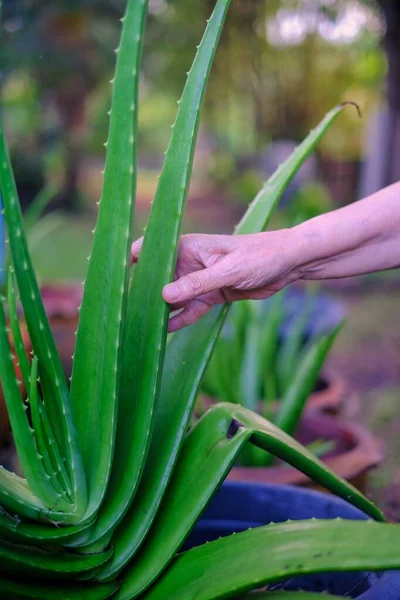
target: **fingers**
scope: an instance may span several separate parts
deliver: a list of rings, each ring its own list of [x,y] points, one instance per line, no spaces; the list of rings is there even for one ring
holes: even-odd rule
[[[227,267],[226,261],[223,259],[209,268],[193,272],[164,287],[163,292],[163,298],[168,303],[174,305],[185,303],[198,297],[233,284],[234,283],[232,273]]]
[[[206,249],[209,254],[213,254],[214,252],[217,259],[222,254],[227,253],[233,249],[238,245],[238,236],[226,235],[204,234],[187,234],[180,237],[179,253],[183,254],[183,258],[187,254],[197,254],[201,248]],[[143,237],[134,242],[131,247],[131,264],[137,262],[140,253],[143,245]]]
[[[131,249],[131,264],[137,263],[138,257],[142,248],[144,238],[142,237],[137,240],[132,244]]]
[[[212,305],[207,303],[200,300],[191,300],[186,306],[180,313],[174,316],[169,320],[168,329],[170,333],[195,323],[211,309]]]

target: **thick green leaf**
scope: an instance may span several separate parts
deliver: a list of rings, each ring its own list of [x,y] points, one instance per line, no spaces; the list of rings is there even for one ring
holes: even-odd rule
[[[78,517],[82,515],[86,507],[86,482],[71,414],[68,389],[65,379],[62,366],[43,305],[28,251],[26,237],[23,230],[21,210],[18,201],[17,191],[9,156],[2,129],[0,129],[0,184],[13,264],[29,333],[35,353],[40,359],[42,392],[47,402],[47,411],[58,446],[66,460],[66,464],[72,483],[75,504],[74,511]]]
[[[21,333],[17,310],[17,304],[15,290],[14,274],[12,269],[10,267],[9,272],[7,288],[8,300],[8,305],[10,324],[16,355],[21,370],[23,385],[24,383],[25,392],[28,394],[30,377],[30,369],[28,357],[27,357]]]
[[[118,600],[126,600],[139,597],[159,576],[166,567],[184,541],[206,506],[234,463],[244,444],[249,441],[279,457],[298,468],[331,491],[342,497],[378,520],[384,520],[382,513],[355,488],[339,478],[303,447],[272,424],[257,415],[238,405],[220,403],[211,409],[193,428],[186,439],[165,496],[151,530],[135,559],[124,572],[121,590],[117,596]],[[117,546],[114,553],[120,552]]]
[[[218,355],[217,349],[220,344],[220,340],[223,339],[223,333],[221,333],[217,341],[212,360],[211,359],[201,383],[201,390],[207,395],[213,398],[224,398],[224,387],[218,362],[217,354]],[[232,378],[235,379],[236,372],[234,372]],[[167,346],[167,356],[169,351]]]
[[[1,515],[5,511],[12,515],[18,515],[18,518],[25,518],[51,525],[73,523],[78,519],[77,515],[58,510],[56,506],[50,509],[44,505],[38,497],[31,490],[26,480],[8,471],[0,466],[0,497]]]
[[[293,435],[301,417],[306,402],[314,388],[323,365],[332,346],[338,334],[342,327],[342,322],[328,335],[323,336],[313,343],[311,347],[301,360],[295,373],[292,381],[285,395],[280,402],[278,412],[274,422],[277,426],[290,435]]]
[[[60,597],[61,591],[60,584],[49,585],[29,582],[29,586],[24,582],[19,582],[13,581],[0,577],[0,588],[4,597],[8,600],[54,600]],[[62,584],[62,600],[106,600],[112,597],[118,588],[118,583],[114,582],[109,584],[97,585],[90,584],[70,585]]]
[[[265,332],[259,320],[259,305],[251,301],[247,301],[249,311],[247,325],[244,331],[244,340],[242,352],[242,363],[238,365],[242,401],[239,403],[250,410],[258,412],[260,399],[260,380],[262,369],[266,370],[267,366],[260,359],[261,350],[265,347],[264,341]],[[243,449],[240,456],[240,464],[245,465],[262,466],[267,455],[263,451],[251,444],[246,444]]]
[[[124,21],[121,42],[117,60],[104,179],[104,184],[82,303],[78,330],[71,385],[71,401],[89,489],[89,506],[87,512],[89,516],[98,510],[106,489],[110,475],[115,437],[121,334],[125,311],[130,238],[136,179],[137,115],[138,87],[144,23],[147,10],[147,0],[129,0]]]
[[[44,579],[48,580],[57,579],[78,579],[92,573],[107,561],[113,553],[111,548],[98,554],[82,555],[73,552],[46,550],[38,548],[29,548],[19,545],[13,545],[1,540],[0,547],[0,572],[8,577],[27,577],[35,579]]]
[[[55,492],[61,495],[66,495],[66,490],[60,482],[58,478],[60,468],[61,471],[61,465],[64,466],[62,460],[60,460],[60,466],[52,463],[49,452],[54,443],[54,439],[50,444],[50,440],[46,437],[41,416],[41,401],[39,397],[38,384],[38,361],[36,356],[33,356],[29,387],[27,391],[29,395],[28,397],[30,413],[36,446],[42,461],[44,469]],[[69,486],[68,501],[71,501],[72,494]],[[69,483],[66,477],[66,483]]]
[[[251,410],[257,411],[259,399],[259,368],[258,355],[260,331],[259,324],[257,321],[257,309],[254,304],[250,303],[250,319],[245,332],[245,337],[243,351],[243,362],[240,366],[240,382],[241,396],[243,400],[242,404]]]
[[[46,513],[46,507],[36,495],[30,489],[26,480],[8,471],[1,466],[0,469],[0,505],[2,509],[12,514],[16,514],[20,517],[25,517],[29,519],[40,519],[41,515]]]
[[[306,298],[306,304],[303,310],[297,318],[290,325],[290,329],[287,335],[283,340],[279,348],[276,365],[279,391],[278,398],[282,398],[286,392],[292,380],[302,356],[302,352],[306,337],[306,327],[312,313],[312,307],[313,303],[311,301],[313,294],[309,292]]]
[[[154,407],[159,391],[165,347],[169,309],[162,297],[162,287],[173,278],[182,217],[188,191],[202,103],[213,59],[230,0],[218,0],[191,69],[179,106],[171,140],[165,159],[145,236],[140,259],[134,274],[129,296],[123,343],[120,389],[118,400],[118,419],[115,455],[112,474],[105,504],[94,533],[94,539],[106,533],[118,523],[128,508],[136,492],[152,433]]]
[[[143,600],[164,600],[169,597],[178,600],[217,600],[237,597],[239,593],[244,592],[299,575],[325,572],[400,569],[400,559],[398,548],[400,526],[370,522],[331,520],[313,520],[271,525],[250,530],[197,547],[180,555],[152,589],[143,596]],[[117,593],[118,600],[128,600],[129,596]],[[379,552],[370,551],[374,548],[379,548]]]
[[[265,402],[265,413],[269,412],[271,403],[278,398],[278,384],[276,376],[276,360],[278,349],[280,328],[283,318],[283,304],[285,289],[270,299],[269,304],[270,304],[265,323],[261,325],[263,328],[263,332],[259,355],[260,365],[260,371],[265,373],[264,378],[264,390],[263,399]]]
[[[23,522],[19,517],[9,515],[3,509],[0,513],[0,538],[9,542],[16,543],[20,543],[26,546],[35,545],[43,546],[56,545],[67,545],[77,540],[79,535],[81,544],[85,541],[85,532],[90,526],[90,522],[80,526],[60,527],[56,527],[53,523],[49,522],[48,524],[30,523]]]
[[[215,365],[216,373],[219,381],[220,392],[216,398],[226,401],[241,404],[245,404],[245,399],[242,394],[240,383],[240,370],[234,370],[235,364],[243,361],[244,348],[240,348],[240,355],[236,356],[236,349],[229,335],[220,334],[216,345],[217,349],[212,359]]]
[[[266,183],[253,202],[250,208],[236,228],[235,232],[239,234],[248,234],[258,231],[259,223],[265,221],[267,216],[271,214],[277,205],[282,195],[293,178],[302,165],[336,119],[346,104],[346,102],[336,107],[329,112],[321,122],[307,137],[298,147],[289,158],[283,163]]]

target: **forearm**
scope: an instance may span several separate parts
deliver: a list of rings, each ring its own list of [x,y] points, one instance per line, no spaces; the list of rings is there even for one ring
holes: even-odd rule
[[[294,247],[296,267],[302,279],[321,279],[345,277],[400,267],[400,183],[397,183],[365,199],[335,211],[315,218],[296,227],[291,230],[295,242]]]

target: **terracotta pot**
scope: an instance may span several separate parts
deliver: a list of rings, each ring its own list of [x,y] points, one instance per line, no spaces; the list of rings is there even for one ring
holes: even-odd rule
[[[3,447],[8,436],[10,428],[10,423],[1,385],[0,382],[0,447]],[[14,357],[14,366],[17,379],[21,382],[20,386],[21,397],[25,397],[25,392],[22,380],[21,372],[12,344],[12,350]],[[24,326],[21,326],[21,333],[26,353],[29,356],[31,348],[29,337]]]
[[[337,416],[344,416],[350,418],[354,417],[357,413],[359,408],[359,399],[357,393],[349,387],[346,381],[335,373],[328,371],[322,375],[317,384],[316,389],[311,395],[307,403],[307,409],[322,412],[326,414]]]
[[[66,319],[76,319],[78,316],[78,308],[81,304],[82,298],[82,284],[74,283],[56,284],[46,284],[41,287],[41,294],[46,312],[49,319],[55,319],[59,318]]]
[[[373,467],[378,465],[384,458],[383,442],[374,437],[368,430],[361,426],[329,416],[309,411],[304,414],[296,436],[297,440],[306,445],[318,440],[335,441],[335,448],[324,457],[323,462],[337,474],[364,492],[366,488],[367,473]],[[316,489],[323,489],[315,484],[305,475],[294,468],[283,463],[274,466],[269,468],[249,467],[234,467],[228,478],[232,480],[262,483],[291,484]]]

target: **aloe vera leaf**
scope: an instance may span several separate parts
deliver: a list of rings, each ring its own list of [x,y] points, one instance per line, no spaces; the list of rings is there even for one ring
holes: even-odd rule
[[[28,358],[26,354],[19,323],[17,311],[17,305],[15,291],[15,285],[13,272],[10,267],[9,271],[7,288],[8,300],[8,305],[10,324],[17,359],[21,370],[22,378],[26,393],[29,391],[30,367]]]
[[[240,372],[233,371],[232,358],[232,349],[230,341],[228,338],[221,334],[217,342],[218,350],[214,355],[214,359],[216,363],[216,368],[219,376],[220,386],[220,392],[218,396],[219,399],[234,403],[243,403],[244,401],[239,384],[240,376]]]
[[[198,355],[202,356],[204,372],[219,331],[216,327],[213,331],[210,339],[207,326],[202,334],[200,331],[195,345],[187,346],[185,338],[174,336],[168,344],[170,355],[174,368],[164,370],[161,391],[162,402],[160,402],[156,415],[152,442],[146,463],[146,472],[151,473],[151,477],[143,478],[134,501],[121,524],[114,533],[112,540],[115,553],[101,573],[101,579],[115,576],[137,551],[148,533],[163,496],[176,463],[182,440],[186,434],[191,415],[196,398],[202,371],[198,367]],[[215,320],[212,312],[203,318],[206,325],[208,320]],[[181,353],[183,348],[187,350],[186,354]],[[180,360],[172,361],[173,356]],[[186,403],[181,403],[184,397]]]
[[[63,500],[61,496],[54,490],[44,469],[42,459],[38,452],[35,444],[34,431],[30,426],[26,412],[27,406],[23,403],[16,378],[6,327],[3,305],[0,300],[0,376],[5,400],[13,432],[14,439],[22,469],[32,490],[47,508],[56,506],[70,511],[71,505]]]
[[[42,429],[48,450],[48,454],[52,465],[57,477],[66,493],[67,497],[71,499],[73,498],[72,486],[61,455],[57,446],[46,411],[46,406],[42,403],[39,407],[39,412]]]
[[[28,586],[26,582],[21,583],[0,577],[0,587],[7,600],[53,600],[56,598],[61,598],[61,600],[105,600],[112,598],[118,588],[118,583],[116,582],[101,585],[85,584],[74,585],[68,584],[63,584],[61,588],[59,583],[50,584],[29,582]]]
[[[33,356],[31,373],[30,377],[29,402],[31,416],[37,448],[40,454],[43,458],[43,464],[55,491],[66,497],[71,502],[73,498],[71,484],[63,460],[59,452],[46,414],[38,392],[38,360],[36,356]]]
[[[311,313],[312,307],[308,296],[306,305],[303,311],[294,321],[290,326],[290,330],[287,336],[283,341],[279,349],[276,363],[277,373],[277,377],[279,384],[279,398],[282,398],[286,392],[293,378],[293,376],[301,359],[302,349],[306,335],[305,329]]]
[[[262,323],[262,316],[260,319],[260,327],[262,327],[262,341],[260,344],[260,353],[259,357],[260,365],[260,372],[265,374],[263,399],[268,403],[275,401],[278,396],[278,383],[276,375],[276,361],[278,350],[280,329],[283,318],[283,297],[285,290],[284,290],[269,300],[270,307],[265,317],[265,323]]]
[[[32,491],[29,487],[27,482],[24,478],[20,477],[15,474],[8,471],[1,466],[0,469],[0,505],[2,509],[14,514],[30,519],[37,519],[46,512],[46,507],[36,495]]]
[[[37,579],[43,578],[47,580],[60,579],[77,579],[92,573],[106,562],[112,554],[112,548],[107,549],[102,552],[95,554],[81,555],[74,552],[54,549],[48,550],[33,547],[29,548],[0,541],[0,570],[9,577],[22,576]]]
[[[245,344],[244,343],[244,337],[247,325],[249,321],[252,304],[252,301],[244,300],[233,303],[230,313],[229,322],[231,321],[236,335],[239,339],[241,345]]]
[[[219,371],[217,367],[217,363],[215,357],[218,351],[218,339],[214,352],[213,359],[209,363],[205,374],[202,380],[201,387],[202,392],[213,398],[221,398],[221,393],[222,388],[221,383],[219,376]]]
[[[41,546],[44,545],[48,546],[53,545],[68,545],[72,546],[74,541],[78,539],[82,542],[85,538],[85,533],[92,523],[89,522],[83,525],[56,527],[51,524],[27,523],[22,520],[17,516],[10,515],[1,509],[0,514],[0,538],[9,542],[22,544],[26,546],[35,545]]]
[[[240,385],[242,401],[240,404],[249,409],[258,412],[261,369],[262,365],[259,359],[260,343],[262,334],[255,305],[249,302],[249,319],[244,334],[243,362],[240,366]],[[265,459],[266,453],[253,445],[249,443],[244,445],[243,449],[240,455],[240,464],[246,466],[263,466]]]
[[[71,384],[71,402],[89,490],[89,504],[86,515],[91,515],[99,508],[109,480],[115,437],[120,347],[128,281],[129,247],[133,214],[136,179],[137,117],[139,71],[142,49],[143,31],[147,8],[147,0],[129,0],[124,18],[120,46],[117,52],[117,63],[115,75],[103,189],[85,286],[78,329]]]
[[[117,596],[118,600],[126,600],[138,597],[154,582],[179,549],[234,463],[244,444],[249,441],[279,457],[308,475],[315,481],[353,504],[378,520],[384,520],[382,513],[354,487],[342,480],[298,443],[263,418],[240,406],[226,403],[221,403],[216,405],[203,416],[188,434],[184,443],[170,483],[152,527],[143,545],[123,574],[122,588]],[[114,550],[117,557],[114,561],[119,559],[119,549],[116,543]]]
[[[78,521],[77,515],[62,511],[55,507],[50,509],[44,505],[42,501],[33,493],[25,479],[0,467],[0,504],[1,508],[11,514],[17,514],[19,518],[25,518],[50,524],[53,523],[68,524]]]
[[[253,233],[258,230],[260,221],[263,221],[267,212],[272,213],[282,195],[293,178],[299,169],[336,119],[346,104],[345,102],[332,109],[327,114],[317,127],[309,133],[305,139],[295,150],[289,158],[277,170],[269,179],[256,197],[245,216],[240,222],[236,228],[235,233],[246,234]]]
[[[290,435],[294,433],[301,417],[306,401],[314,388],[320,372],[328,354],[343,324],[341,322],[330,334],[322,337],[313,344],[301,361],[294,376],[293,380],[286,393],[279,404],[278,412],[274,421],[278,427]]]
[[[81,515],[86,507],[86,482],[71,414],[68,388],[66,383],[60,358],[57,351],[44,308],[28,251],[26,237],[23,230],[21,210],[19,205],[15,181],[3,132],[0,127],[0,184],[12,258],[22,304],[31,340],[35,353],[40,358],[42,371],[41,375],[43,395],[49,399],[48,408],[48,415],[59,447],[66,459],[66,463],[73,485],[76,515]]]
[[[43,429],[40,414],[39,404],[38,381],[38,360],[35,355],[32,360],[32,365],[30,377],[30,381],[28,391],[28,397],[33,430],[37,449],[42,459],[44,469],[55,492],[61,495],[66,495],[66,491],[59,482],[56,473],[49,457],[48,446],[44,438]]]
[[[112,473],[104,507],[99,516],[94,536],[98,537],[115,527],[127,510],[136,492],[147,453],[153,425],[154,405],[159,392],[167,331],[169,308],[162,298],[162,287],[173,278],[183,212],[188,190],[202,103],[211,66],[230,0],[218,0],[193,63],[181,98],[170,144],[168,148],[148,224],[139,262],[136,267],[129,295],[121,362],[121,376],[118,403],[118,418],[115,454]]]
[[[242,405],[251,410],[257,411],[259,399],[259,386],[260,366],[257,354],[259,346],[260,329],[256,313],[253,306],[250,306],[250,318],[246,328],[243,352],[243,361],[241,366],[240,381],[241,396],[243,399]]]
[[[400,568],[400,558],[397,550],[400,526],[373,522],[332,520],[310,520],[268,525],[253,529],[200,546],[181,554],[154,587],[144,596],[142,600],[162,600],[172,597],[176,600],[212,600],[235,598],[240,593],[297,576],[315,573],[394,569]],[[380,552],[370,552],[373,547],[378,547]],[[118,600],[126,597],[117,593]]]

